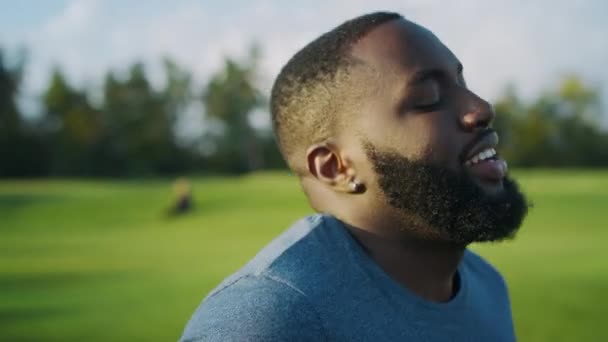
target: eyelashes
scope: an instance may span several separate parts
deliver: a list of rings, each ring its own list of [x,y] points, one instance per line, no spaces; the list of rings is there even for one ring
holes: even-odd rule
[[[421,111],[426,111],[434,109],[438,107],[441,103],[442,99],[440,94],[438,90],[433,89],[432,94],[427,93],[422,96],[416,97],[419,99],[421,98],[425,100],[419,100],[415,101],[412,107],[414,110]]]
[[[432,80],[426,80],[421,86],[414,90],[411,95],[412,103],[412,107],[414,110],[421,111],[428,110],[436,108],[440,103],[442,98],[441,93],[440,85],[436,81]]]
[[[439,100],[435,101],[432,103],[417,105],[416,105],[412,108],[416,111],[424,112],[425,111],[431,111],[437,109],[440,105],[442,100],[438,99]]]

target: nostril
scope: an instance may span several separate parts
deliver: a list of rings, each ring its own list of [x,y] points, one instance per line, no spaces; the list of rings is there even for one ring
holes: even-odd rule
[[[460,118],[463,128],[470,131],[481,128],[489,128],[495,117],[494,107],[490,103],[469,90],[467,90],[466,102],[462,103],[464,111]]]
[[[484,110],[479,110],[471,111],[465,114],[462,118],[462,123],[465,129],[469,130],[473,130],[479,128],[486,128],[490,127],[493,121],[494,117],[493,110],[489,107]]]
[[[486,128],[490,126],[493,120],[493,115],[489,114],[486,114],[488,115],[484,115],[478,122],[478,126],[476,127],[481,127]]]

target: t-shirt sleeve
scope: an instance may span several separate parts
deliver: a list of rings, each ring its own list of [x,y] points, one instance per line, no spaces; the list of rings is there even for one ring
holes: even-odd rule
[[[205,341],[327,341],[319,316],[307,299],[305,295],[287,283],[263,276],[246,276],[209,296],[196,311],[188,324],[180,341],[184,342]]]

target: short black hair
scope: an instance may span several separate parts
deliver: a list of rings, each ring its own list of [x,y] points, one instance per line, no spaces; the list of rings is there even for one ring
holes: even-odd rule
[[[403,18],[400,14],[389,12],[375,12],[349,20],[317,38],[295,54],[282,69],[272,87],[270,104],[274,131],[279,148],[289,166],[294,169],[293,157],[309,146],[322,141],[335,132],[338,114],[342,111],[345,103],[350,100],[347,93],[350,85],[349,76],[351,68],[358,61],[351,56],[352,46],[376,27],[386,22]]]

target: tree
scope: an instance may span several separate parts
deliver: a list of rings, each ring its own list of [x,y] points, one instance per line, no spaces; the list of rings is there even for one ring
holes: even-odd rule
[[[514,165],[528,167],[570,167],[593,166],[608,166],[608,133],[601,130],[599,122],[602,110],[597,89],[587,85],[575,75],[567,75],[555,88],[544,92],[536,99],[527,103],[521,100],[513,87],[508,88],[496,103],[495,108],[498,114],[495,123],[496,128],[501,134],[501,153]]]
[[[53,72],[48,86],[43,96],[44,118],[47,138],[51,147],[52,173],[59,175],[83,175],[96,173],[95,150],[99,142],[101,133],[100,113],[90,104],[85,91],[78,90],[70,85],[60,69],[56,68]]]
[[[161,93],[166,112],[170,123],[174,126],[180,116],[192,102],[194,100],[192,92],[192,79],[189,72],[179,67],[174,61],[169,58],[163,58],[163,64],[165,72],[165,86]]]
[[[8,62],[11,58],[0,49],[0,176],[16,177],[33,176],[47,173],[47,151],[41,138],[34,129],[36,127],[30,127],[21,114],[17,104],[25,68],[25,52],[21,51],[14,59],[13,63]]]
[[[21,129],[21,117],[17,105],[17,96],[19,92],[19,87],[21,83],[24,67],[24,59],[20,58],[17,62],[12,65],[6,62],[5,53],[0,48],[0,134],[4,136],[9,135],[9,136],[18,135]]]
[[[105,154],[110,162],[108,165],[115,165],[114,174],[168,174],[175,173],[186,168],[188,155],[176,144],[175,124],[180,114],[191,101],[191,83],[190,76],[169,59],[165,59],[166,84],[162,91],[156,91],[149,82],[142,64],[138,62],[131,67],[125,80],[118,80],[111,72],[107,74],[104,86],[103,124],[104,130]]]
[[[219,120],[224,124],[225,130],[223,139],[218,144],[218,155],[226,157],[217,162],[226,164],[227,168],[234,172],[247,172],[256,170],[263,166],[263,161],[259,141],[255,131],[249,123],[248,116],[253,109],[266,103],[255,83],[257,74],[258,51],[255,47],[250,50],[249,58],[243,63],[239,63],[229,58],[226,59],[222,70],[212,76],[204,91],[202,98],[205,109],[208,116]]]

